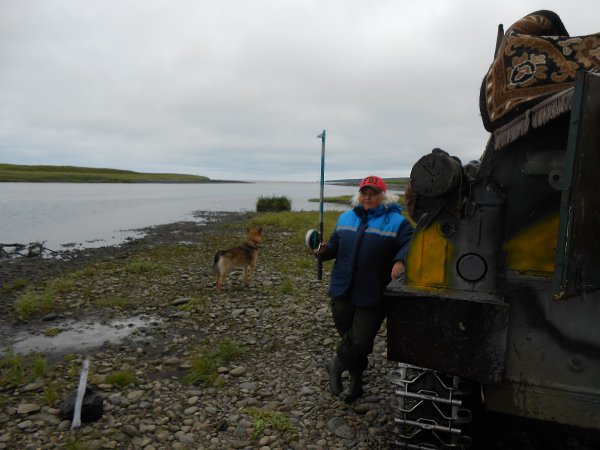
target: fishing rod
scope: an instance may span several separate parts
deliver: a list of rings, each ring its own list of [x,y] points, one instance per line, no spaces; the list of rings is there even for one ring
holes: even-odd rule
[[[323,214],[324,196],[324,170],[325,152],[326,130],[324,130],[316,137],[320,138],[322,143],[321,148],[321,166],[320,183],[319,220],[318,231],[313,229],[308,230],[305,236],[305,243],[308,248],[314,251],[318,251],[320,249],[324,236],[324,218]],[[317,253],[317,279],[322,280],[323,264],[323,257]]]
[[[320,184],[320,193],[319,216],[319,226],[318,230],[319,236],[319,243],[323,242],[324,234],[324,214],[323,210],[324,196],[324,174],[325,152],[326,131],[324,128],[322,132],[317,138],[321,138],[321,161]],[[317,270],[317,279],[320,280],[322,279],[323,266],[323,260],[321,255],[318,255]]]

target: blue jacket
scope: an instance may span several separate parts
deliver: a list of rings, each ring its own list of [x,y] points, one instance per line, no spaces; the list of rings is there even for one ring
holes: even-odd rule
[[[413,231],[412,224],[401,215],[402,208],[395,204],[390,205],[381,205],[377,208],[365,211],[361,205],[341,214],[337,222],[336,228],[328,242],[327,247],[322,260],[336,259],[331,275],[329,294],[332,298],[350,299],[356,306],[375,306],[381,301],[382,293],[391,280],[391,270],[395,261],[404,261]]]

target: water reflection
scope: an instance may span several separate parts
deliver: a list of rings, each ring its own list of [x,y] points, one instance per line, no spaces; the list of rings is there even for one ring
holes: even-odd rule
[[[30,331],[20,331],[9,340],[9,348],[16,354],[27,354],[31,352],[38,352],[46,354],[60,354],[85,350],[102,346],[107,343],[115,344],[121,342],[126,338],[130,336],[137,330],[159,323],[159,319],[148,316],[140,316],[108,321],[98,321],[72,320],[64,321],[58,324],[49,324],[45,330],[38,330],[35,334]]]

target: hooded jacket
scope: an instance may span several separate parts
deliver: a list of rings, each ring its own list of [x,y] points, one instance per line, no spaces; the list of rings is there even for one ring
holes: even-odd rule
[[[391,280],[391,271],[395,260],[404,262],[413,230],[412,224],[401,215],[402,209],[396,204],[383,204],[378,207],[366,210],[360,205],[340,215],[335,230],[329,240],[322,260],[336,259],[331,274],[329,294],[334,299],[350,299],[356,306],[374,306],[380,303],[384,289]]]

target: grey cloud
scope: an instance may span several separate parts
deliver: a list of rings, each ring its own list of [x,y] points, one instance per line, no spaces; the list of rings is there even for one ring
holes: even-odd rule
[[[317,180],[319,176],[320,145],[316,135],[325,127],[328,131],[326,168],[328,178],[355,177],[367,172],[393,176],[407,175],[415,160],[435,146],[444,148],[466,161],[479,157],[487,139],[478,111],[479,85],[492,59],[498,22],[507,25],[539,7],[532,1],[492,3],[470,1],[402,2],[387,0],[368,3],[356,0],[308,0],[270,1],[214,0],[132,1],[4,0],[0,5],[0,162],[88,165],[147,171],[195,172],[212,178]],[[572,34],[596,33],[594,19],[580,12],[586,8],[550,0],[543,7],[557,11]]]

